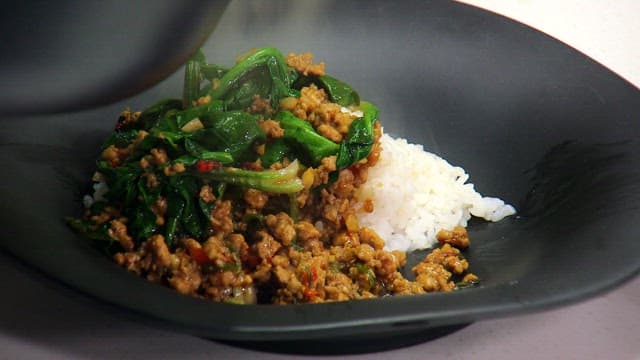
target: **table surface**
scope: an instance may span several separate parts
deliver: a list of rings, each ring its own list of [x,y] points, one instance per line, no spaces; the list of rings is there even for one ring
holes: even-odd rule
[[[27,268],[0,252],[0,273],[4,274],[0,287],[0,358],[23,359],[148,358],[259,358],[264,359],[297,358],[301,356],[259,352],[135,323],[122,312],[68,289]],[[475,323],[454,333],[425,343],[380,353],[342,356],[355,359],[552,359],[640,359],[640,276],[617,288],[582,302],[543,312]],[[640,88],[640,23],[635,20],[640,11],[640,2],[632,0],[605,2],[520,0],[511,1],[466,0],[462,1],[511,17],[543,31],[589,55]]]

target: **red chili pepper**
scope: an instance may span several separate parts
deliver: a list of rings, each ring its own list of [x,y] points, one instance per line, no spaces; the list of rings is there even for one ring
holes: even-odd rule
[[[312,267],[310,270],[308,269],[303,272],[301,277],[302,277],[301,281],[303,285],[304,289],[303,290],[303,294],[306,298],[310,299],[318,295],[318,291],[310,289],[313,282],[317,281],[318,276],[316,268]]]
[[[215,169],[219,168],[220,164],[214,161],[210,160],[198,160],[196,163],[196,170],[201,173],[209,172]]]
[[[318,295],[318,291],[314,290],[306,289],[304,292],[305,297],[309,298],[309,299]]]
[[[199,264],[201,265],[206,264],[211,262],[205,251],[201,248],[193,247],[189,247],[188,251],[191,258]]]

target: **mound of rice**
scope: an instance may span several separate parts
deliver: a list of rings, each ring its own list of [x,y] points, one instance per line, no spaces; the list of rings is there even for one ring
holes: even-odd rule
[[[405,139],[399,138],[395,139],[384,133],[381,138],[382,152],[378,163],[369,170],[368,180],[360,189],[357,195],[360,202],[370,198],[374,203],[374,212],[358,214],[360,224],[374,229],[386,242],[386,249],[408,251],[428,248],[437,243],[436,234],[441,229],[451,229],[456,226],[466,226],[471,216],[481,217],[489,221],[497,221],[515,213],[515,209],[498,198],[484,197],[474,189],[474,185],[466,182],[470,176],[460,167],[452,166],[448,162],[434,154],[425,151],[421,145],[409,144]]]

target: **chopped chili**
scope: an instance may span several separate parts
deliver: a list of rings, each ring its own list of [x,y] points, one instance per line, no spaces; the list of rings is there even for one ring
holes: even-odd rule
[[[211,261],[204,250],[202,248],[194,247],[190,247],[188,250],[190,257],[199,264],[201,265],[211,263]]]
[[[215,169],[219,168],[219,163],[216,162],[211,160],[198,160],[196,163],[196,170],[201,173],[209,172]]]

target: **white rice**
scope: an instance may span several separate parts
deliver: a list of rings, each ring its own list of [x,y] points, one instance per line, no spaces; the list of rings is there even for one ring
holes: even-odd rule
[[[437,243],[436,236],[438,231],[466,225],[471,216],[481,217],[489,221],[497,221],[515,213],[515,209],[498,198],[486,197],[475,191],[473,183],[466,183],[469,177],[461,167],[453,166],[443,159],[434,154],[424,151],[421,145],[409,144],[405,139],[399,138],[395,139],[384,133],[381,138],[382,152],[378,163],[369,170],[368,180],[357,193],[360,201],[371,199],[374,204],[374,212],[358,214],[360,224],[374,229],[386,242],[386,249],[408,251],[428,248]]]

